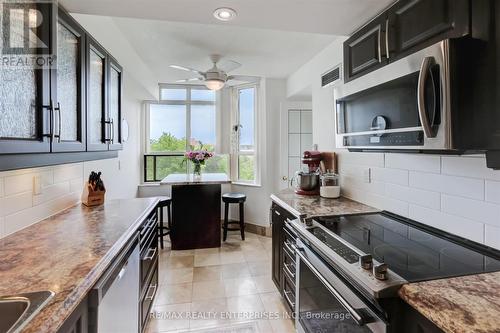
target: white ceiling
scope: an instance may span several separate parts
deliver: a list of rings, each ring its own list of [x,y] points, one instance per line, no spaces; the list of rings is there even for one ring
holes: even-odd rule
[[[244,64],[233,74],[253,75],[271,78],[286,78],[323,49],[339,36],[348,34],[385,8],[393,0],[224,0],[151,0],[60,0],[63,6],[68,10],[99,39],[99,32],[109,27],[110,22],[120,31],[138,56],[153,74],[152,81],[170,83],[180,79],[193,77],[193,74],[169,68],[170,63],[206,70],[211,66],[209,54],[217,54]],[[212,15],[213,10],[221,6],[228,6],[238,10],[238,17],[233,21],[226,23],[215,20]]]
[[[114,22],[127,38],[132,46],[157,77],[159,82],[173,82],[177,80],[196,76],[195,74],[168,68],[171,63],[190,67],[204,71],[211,67],[209,54],[218,54],[244,65],[232,73],[236,74],[253,75],[271,78],[286,78],[297,69],[334,40],[335,36],[234,27],[230,28],[217,25],[196,24],[123,18],[113,18]]]
[[[83,0],[59,0],[70,12],[96,15],[125,17],[211,24],[218,24],[222,26],[241,26],[255,28],[292,31],[338,35],[347,35],[388,6],[393,0]],[[212,16],[212,12],[217,8],[222,6],[230,7],[238,11],[238,17],[233,21],[227,23],[218,21]]]

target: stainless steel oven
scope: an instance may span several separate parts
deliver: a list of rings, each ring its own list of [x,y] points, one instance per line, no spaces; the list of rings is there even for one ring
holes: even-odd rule
[[[382,333],[387,332],[387,325],[381,316],[377,315],[349,283],[345,282],[339,273],[327,264],[309,247],[299,239],[295,248],[297,269],[296,280],[296,297],[295,301],[296,327],[298,332],[305,333],[347,332],[352,333]]]
[[[432,150],[449,150],[453,149],[450,107],[450,48],[449,41],[445,40],[357,79],[336,87],[334,93],[336,103],[337,147],[353,150],[383,150],[402,149],[419,151]]]

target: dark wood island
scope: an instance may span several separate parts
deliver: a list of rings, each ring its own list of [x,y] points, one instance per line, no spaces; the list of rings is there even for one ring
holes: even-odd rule
[[[201,180],[194,180],[192,174],[172,174],[163,179],[160,184],[172,186],[172,217],[171,234],[172,250],[182,250],[220,247],[221,243],[221,184],[231,183],[228,176],[222,173],[213,173],[211,174],[202,174]]]

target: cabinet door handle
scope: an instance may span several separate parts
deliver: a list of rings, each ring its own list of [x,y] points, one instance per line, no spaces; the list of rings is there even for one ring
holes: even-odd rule
[[[154,297],[156,293],[157,287],[157,285],[155,284],[150,286],[149,285],[148,293],[145,298],[145,300],[153,300]],[[150,293],[149,292],[150,290],[154,290]]]
[[[153,248],[155,249],[149,249],[148,254],[149,255],[147,255],[142,259],[145,260],[151,260],[155,257],[157,250],[157,248]],[[152,250],[152,254],[151,252]]]
[[[381,25],[379,25],[378,28],[378,59],[380,64],[382,62],[382,58],[381,51],[382,53],[381,42],[381,33],[382,33],[381,29]]]
[[[62,123],[62,116],[61,109],[59,101],[57,104],[57,108],[56,108],[58,115],[58,134],[57,136],[59,144],[61,141]]]
[[[110,120],[110,141],[112,145],[114,142],[114,120],[112,117]]]
[[[386,57],[388,59],[390,59],[389,41],[389,19],[386,19],[385,32],[385,39]]]
[[[274,211],[276,215],[281,216],[281,213],[280,215],[279,211],[276,210]]]

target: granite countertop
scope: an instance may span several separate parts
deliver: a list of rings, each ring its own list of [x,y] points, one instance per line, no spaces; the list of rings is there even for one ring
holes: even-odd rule
[[[226,174],[222,173],[207,173],[202,175],[200,180],[193,180],[193,174],[171,174],[163,179],[160,183],[160,185],[193,185],[216,184],[225,184],[230,183],[230,180]]]
[[[47,290],[52,290],[56,294],[43,309],[28,323],[22,332],[56,332],[87,294],[121,249],[134,234],[146,216],[157,204],[158,198],[146,198],[142,199],[112,200],[104,205],[90,208],[79,204],[51,217],[0,240],[0,295],[10,295]]]
[[[338,215],[348,215],[379,212],[380,210],[374,208],[352,200],[344,197],[333,199],[323,198],[319,196],[305,196],[296,194],[293,190],[287,189],[275,194],[271,195],[272,200],[299,218],[303,218],[319,216]]]
[[[402,299],[444,331],[448,333],[500,333],[500,272],[482,274],[414,283],[405,285],[399,290],[399,294]]]

